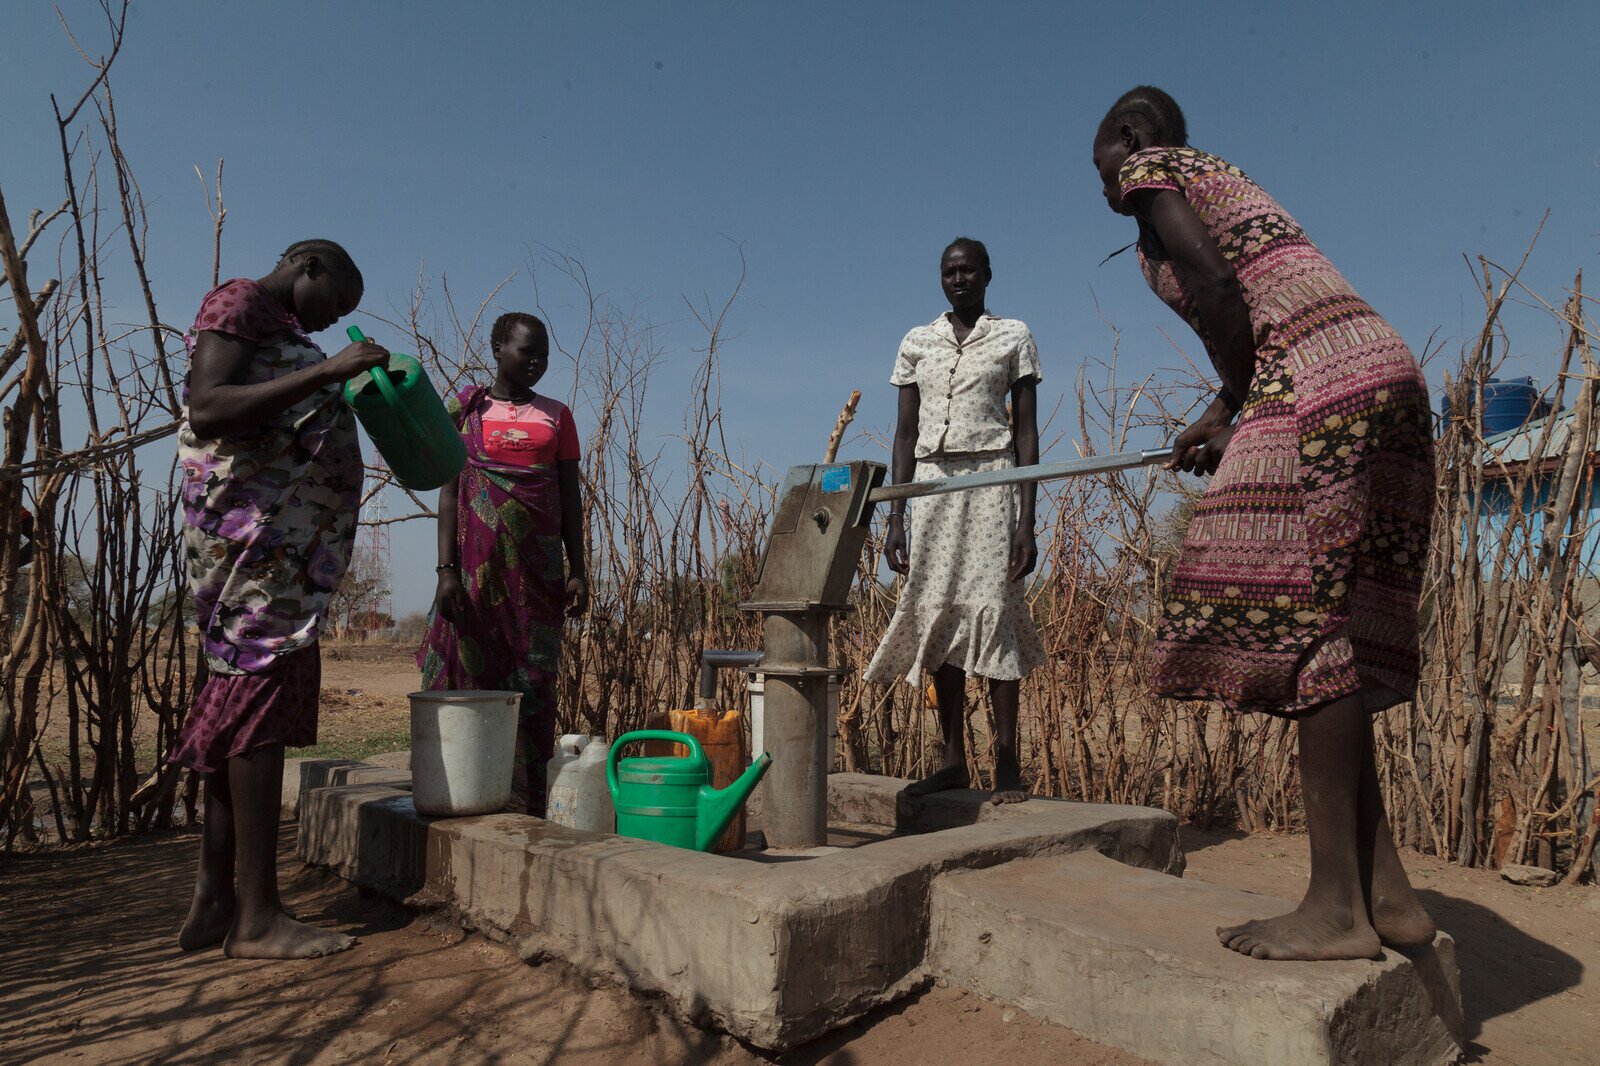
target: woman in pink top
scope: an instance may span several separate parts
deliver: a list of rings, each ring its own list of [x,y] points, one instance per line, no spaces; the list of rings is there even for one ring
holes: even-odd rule
[[[503,314],[492,327],[491,343],[498,370],[493,386],[470,386],[447,403],[467,445],[468,461],[457,481],[442,488],[438,512],[438,578],[434,615],[419,657],[424,690],[490,689],[523,692],[510,811],[544,814],[543,768],[554,753],[555,690],[564,617],[579,617],[587,608],[588,590],[584,564],[578,438],[572,414],[564,403],[532,391],[548,367],[549,341],[544,323],[529,313]]]

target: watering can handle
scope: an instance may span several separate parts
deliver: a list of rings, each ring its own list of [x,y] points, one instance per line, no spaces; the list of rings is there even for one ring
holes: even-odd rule
[[[386,372],[382,374],[377,373],[377,367],[366,372],[370,379],[378,388],[390,410],[398,415],[414,438],[419,439],[423,436],[420,428],[413,419],[410,413],[401,402]],[[360,343],[369,341],[359,326],[351,325],[347,330],[347,335],[352,342]]]
[[[617,780],[616,771],[619,757],[624,747],[630,743],[649,740],[662,740],[686,745],[690,748],[691,760],[705,763],[705,758],[703,750],[698,740],[692,735],[668,730],[646,729],[625,733],[614,742],[609,752],[606,770],[608,789],[614,797],[617,793]]]

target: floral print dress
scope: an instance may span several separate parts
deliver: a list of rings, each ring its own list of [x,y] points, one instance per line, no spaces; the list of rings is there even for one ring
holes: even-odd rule
[[[1017,681],[1045,662],[1045,651],[1024,595],[1024,583],[1009,581],[1009,556],[1018,516],[1018,493],[1014,486],[990,487],[918,498],[909,502],[909,567],[892,620],[865,674],[867,680],[887,684],[902,676],[920,687],[922,673],[951,663],[970,675]],[[1012,468],[1016,454],[1006,401],[1013,385],[1024,379],[1042,379],[1035,341],[1023,322],[984,313],[964,341],[957,342],[948,315],[910,331],[902,342],[890,381],[897,386],[916,385],[919,393],[919,429],[914,480],[922,481]]]
[[[361,452],[353,413],[343,401],[341,386],[330,384],[249,433],[209,440],[196,436],[185,417],[179,433],[184,553],[208,667],[218,675],[264,674],[279,658],[315,644],[331,598],[351,560],[363,476]],[[293,317],[254,280],[234,279],[209,292],[186,340],[191,353],[201,331],[211,330],[258,344],[243,383],[261,383],[322,361],[326,357]]]

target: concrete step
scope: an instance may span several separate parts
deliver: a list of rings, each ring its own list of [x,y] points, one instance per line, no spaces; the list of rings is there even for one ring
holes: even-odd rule
[[[433,820],[416,815],[404,771],[335,763],[300,765],[291,780],[302,788],[298,838],[301,858],[394,898],[443,909],[470,927],[514,943],[525,959],[559,958],[582,971],[655,996],[695,1023],[720,1027],[752,1045],[777,1053],[814,1039],[925,986],[930,884],[947,871],[1090,849],[1162,871],[1182,868],[1175,817],[1161,810],[1037,800],[996,809],[984,794],[948,794],[927,805],[950,830],[897,835],[809,856],[765,856],[758,862],[572,829],[517,814]],[[883,835],[896,827],[903,780],[853,778],[841,783],[856,817]]]
[[[409,751],[387,756],[379,756],[368,762],[339,759],[285,758],[282,778],[281,813],[284,818],[298,819],[302,794],[316,788],[352,785],[382,785],[410,789]]]
[[[1460,1053],[1453,1033],[1460,1033],[1459,982],[1452,940],[1442,932],[1433,946],[1407,956],[1389,951],[1382,961],[1306,963],[1259,961],[1226,950],[1215,937],[1216,926],[1283,913],[1293,905],[1271,897],[1131,867],[1091,852],[1017,861],[987,869],[950,872],[934,879],[927,965],[940,978],[1072,1029],[1084,1036],[1163,1063],[1352,1064],[1431,1064],[1455,1062]]]

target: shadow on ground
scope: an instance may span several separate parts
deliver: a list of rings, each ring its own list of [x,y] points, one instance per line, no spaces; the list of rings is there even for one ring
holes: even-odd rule
[[[281,861],[286,902],[302,920],[354,934],[364,940],[354,951],[327,959],[282,963],[227,960],[218,949],[188,954],[177,950],[174,935],[186,912],[198,842],[194,831],[6,858],[0,876],[0,1042],[6,1060],[155,1061],[174,1064],[226,1061],[481,1061],[644,1062],[748,1059],[729,1039],[664,1019],[616,991],[587,988],[553,967],[524,967],[501,946],[467,937],[460,929],[427,927],[401,906],[355,892],[299,865],[292,851],[293,826],[286,826]],[[500,955],[486,968],[482,952]]]
[[[284,963],[229,961],[216,950],[188,955],[176,950],[173,937],[186,909],[198,844],[195,831],[0,858],[0,1060],[89,1062],[449,1062],[674,1063],[747,1064],[757,1058],[727,1037],[695,1029],[610,986],[590,987],[559,966],[525,966],[505,947],[442,925],[301,867],[292,852],[293,826],[287,826],[282,854],[286,900],[303,919],[356,934],[364,941],[354,952],[326,960]],[[1421,883],[1423,903],[1458,944],[1468,1051],[1494,1063],[1580,1062],[1595,1033],[1582,986],[1596,910],[1578,890],[1508,891],[1496,878],[1412,858],[1422,881],[1449,879],[1449,893]],[[956,989],[933,988],[889,1006],[780,1060],[787,1063],[850,1066],[902,1061],[957,1061],[976,1066],[1043,1061],[1124,1064],[1135,1060]],[[1184,830],[1185,847],[1258,890],[1285,896],[1304,887],[1304,839],[1270,839],[1244,850],[1236,834]]]
[[[1250,835],[1237,829],[1226,828],[1203,830],[1188,824],[1181,824],[1179,829],[1181,847],[1186,855],[1213,847],[1226,842],[1245,839]]]
[[[1455,939],[1460,974],[1467,1053],[1480,1056],[1488,1050],[1475,1043],[1487,1021],[1579,986],[1585,970],[1581,960],[1523,931],[1489,907],[1423,887],[1418,894],[1438,925]]]

